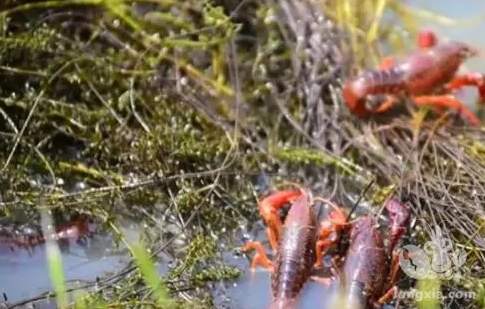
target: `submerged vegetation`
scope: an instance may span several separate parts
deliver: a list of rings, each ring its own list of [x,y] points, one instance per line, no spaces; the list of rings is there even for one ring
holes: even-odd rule
[[[478,293],[474,303],[465,305],[478,308],[484,305],[483,259],[483,206],[485,191],[485,131],[470,128],[453,116],[438,119],[425,110],[411,107],[384,119],[360,119],[350,114],[340,96],[341,81],[361,66],[375,66],[385,50],[391,48],[399,55],[414,45],[416,19],[401,1],[295,1],[109,0],[38,1],[8,0],[0,4],[0,205],[0,216],[15,225],[40,221],[41,214],[49,214],[59,224],[80,213],[90,215],[101,228],[127,247],[133,259],[121,272],[69,290],[75,295],[87,294],[71,304],[68,298],[57,297],[60,306],[99,307],[213,308],[212,283],[232,281],[242,274],[241,270],[226,263],[222,253],[234,251],[244,240],[238,235],[259,220],[255,199],[279,182],[292,181],[312,188],[315,193],[348,207],[371,180],[376,181],[367,197],[374,213],[391,193],[408,202],[416,217],[439,225],[459,248],[466,248],[468,255],[460,284],[442,281],[442,289],[467,289]],[[57,294],[64,292],[60,262],[53,247],[51,264]],[[121,227],[133,222],[143,231],[140,239],[130,240]],[[172,267],[160,277],[152,263],[155,256]],[[411,235],[410,242],[426,242],[431,231],[423,225],[424,234]],[[5,305],[24,305],[49,296],[45,295]]]

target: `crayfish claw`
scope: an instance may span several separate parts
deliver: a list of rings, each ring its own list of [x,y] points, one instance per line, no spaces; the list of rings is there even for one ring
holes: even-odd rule
[[[267,196],[262,200],[258,204],[259,211],[261,216],[265,222],[267,226],[267,233],[269,241],[273,251],[277,250],[283,227],[283,223],[282,223],[278,213],[278,210],[285,205],[300,197],[304,193],[299,189],[291,189],[287,190],[281,190]]]
[[[438,40],[436,35],[433,31],[427,30],[421,30],[418,35],[417,42],[418,47],[422,49],[430,48],[434,46],[438,43]]]

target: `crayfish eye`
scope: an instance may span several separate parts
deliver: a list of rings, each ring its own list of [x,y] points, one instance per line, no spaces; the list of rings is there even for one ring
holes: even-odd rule
[[[479,52],[475,49],[468,46],[463,46],[460,51],[460,55],[461,57],[466,59],[467,58],[473,57],[477,55],[478,53]]]
[[[463,58],[466,58],[470,56],[471,52],[471,50],[469,48],[465,47],[463,48],[462,48],[460,52],[460,56]]]

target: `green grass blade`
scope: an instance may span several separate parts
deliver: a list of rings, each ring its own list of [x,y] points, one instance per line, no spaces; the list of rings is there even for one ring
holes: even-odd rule
[[[54,227],[51,216],[45,211],[41,211],[41,223],[44,236],[45,234],[46,244],[46,252],[49,270],[50,278],[57,296],[57,303],[60,308],[67,308],[69,302],[65,284],[65,279],[63,271],[63,266],[61,254],[57,243],[53,237],[55,234]]]
[[[164,284],[160,278],[159,273],[143,245],[139,244],[140,245],[133,245],[131,248],[133,255],[142,275],[144,278],[148,286],[152,289],[156,296],[159,304],[163,307],[169,308],[173,303],[167,290]]]

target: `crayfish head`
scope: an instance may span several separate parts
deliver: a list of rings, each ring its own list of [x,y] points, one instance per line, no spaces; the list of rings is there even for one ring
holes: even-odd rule
[[[387,203],[385,207],[389,214],[389,216],[393,225],[406,227],[409,222],[410,218],[410,212],[408,208],[403,204],[402,203],[397,201],[397,200],[392,199],[387,202]]]
[[[435,60],[439,63],[450,66],[450,63],[459,66],[463,62],[470,58],[481,55],[481,51],[477,48],[463,42],[457,41],[448,41],[433,48],[428,51],[429,55],[432,55]]]
[[[469,58],[479,56],[482,54],[480,50],[477,48],[476,48],[469,46],[465,45],[462,50],[462,57],[467,58]]]
[[[482,53],[479,49],[471,46],[465,43],[459,42],[452,42],[451,45],[451,49],[452,53],[454,53],[458,54],[460,58],[464,60],[481,55]]]
[[[386,206],[386,210],[388,211],[391,223],[390,228],[389,251],[393,251],[397,243],[401,238],[405,232],[409,224],[411,214],[409,209],[405,205],[400,202],[392,199],[387,202]]]

